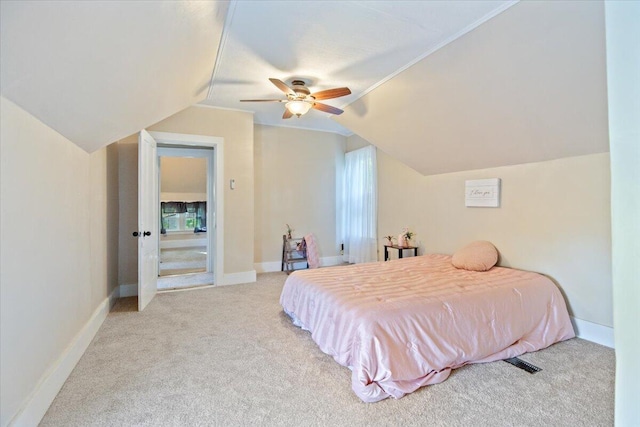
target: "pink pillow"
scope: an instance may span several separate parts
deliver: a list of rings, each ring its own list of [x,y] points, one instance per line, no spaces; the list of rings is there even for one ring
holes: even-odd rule
[[[487,241],[474,241],[455,252],[452,258],[452,264],[457,268],[475,271],[486,271],[492,268],[498,261],[498,252],[494,245]]]

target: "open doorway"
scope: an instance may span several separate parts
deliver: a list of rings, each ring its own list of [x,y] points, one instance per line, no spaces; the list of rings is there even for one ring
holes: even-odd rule
[[[160,180],[158,151],[165,148],[187,149],[183,157],[198,157],[195,150],[203,150],[207,159],[207,260],[207,272],[168,277],[185,277],[203,274],[210,276],[214,286],[224,285],[224,189],[223,185],[224,169],[224,139],[219,137],[161,132],[149,132],[142,130],[139,135],[138,172],[138,230],[133,233],[138,239],[138,308],[141,312],[151,301],[160,289],[168,289],[208,284],[201,281],[192,284],[183,282],[178,285],[161,283],[166,278],[158,277],[161,227],[160,226]]]
[[[159,205],[160,222],[158,290],[211,285],[214,281],[211,241],[209,234],[208,222],[212,216],[210,210],[215,201],[210,199],[213,192],[208,190],[212,184],[208,179],[214,175],[213,166],[213,148],[169,147],[158,147],[159,174]]]

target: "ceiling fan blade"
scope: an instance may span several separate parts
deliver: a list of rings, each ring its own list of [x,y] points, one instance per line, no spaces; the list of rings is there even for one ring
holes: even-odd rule
[[[294,115],[288,110],[290,109],[285,108],[284,113],[282,117],[284,119],[288,119],[292,117]]]
[[[339,115],[343,113],[343,110],[340,109],[326,104],[314,102],[312,106],[313,108],[318,110],[336,115]]]
[[[296,93],[288,86],[285,83],[278,79],[272,78],[268,79],[277,87],[283,92],[288,95],[295,96],[296,96]]]
[[[345,87],[340,87],[342,88],[337,88],[325,90],[310,94],[317,100],[330,99],[345,96],[351,94],[350,88]]]
[[[284,100],[278,99],[251,99],[247,100],[240,100],[240,102],[284,102]]]

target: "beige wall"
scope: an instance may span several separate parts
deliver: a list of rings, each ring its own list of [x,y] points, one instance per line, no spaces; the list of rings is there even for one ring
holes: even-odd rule
[[[1,168],[1,217],[0,280],[1,416],[0,425],[5,426],[28,400],[90,319],[96,309],[115,288],[117,267],[116,253],[117,243],[113,237],[117,235],[117,184],[115,147],[104,148],[90,155],[5,98],[1,98]]]
[[[120,285],[137,284],[138,258],[138,251],[137,240],[132,236],[133,232],[138,230],[138,214],[137,210],[138,202],[138,135],[133,135],[117,142],[118,152],[119,200],[119,222],[118,275],[118,281]]]
[[[552,278],[564,292],[572,315],[577,318],[601,325],[612,327],[611,243],[610,224],[609,155],[605,153],[536,163],[446,174],[425,177],[378,150],[379,236],[390,234],[397,235],[405,225],[415,231],[421,254],[433,252],[451,254],[457,249],[474,240],[488,240],[494,243],[500,252],[500,265],[539,272]],[[464,202],[465,179],[502,178],[501,206],[497,208],[466,208]]]
[[[207,176],[207,160],[204,158],[195,158],[175,157],[161,156],[160,163],[161,178],[160,182],[161,200],[168,201],[195,201],[206,200]],[[181,199],[179,195],[185,195]]]
[[[118,148],[116,143],[93,152],[90,156],[90,200],[91,204],[90,209],[91,275],[92,303],[97,305],[118,286],[118,248],[119,218],[119,188],[118,165]]]
[[[255,125],[255,245],[254,258],[256,263],[281,261],[282,237],[286,230],[285,224],[290,224],[295,230],[293,234],[300,237],[308,233],[313,233],[319,245],[321,257],[339,256],[339,242],[336,236],[336,180],[342,169],[346,138],[337,134],[291,128]]]
[[[220,137],[224,138],[224,249],[224,274],[253,271],[254,233],[254,181],[253,148],[253,117],[251,113],[201,107],[190,107],[154,125],[146,130]],[[137,227],[137,134],[118,142],[120,165],[120,222],[121,226],[119,252],[120,267],[119,280],[121,284],[130,284],[137,283],[137,243],[131,234]],[[236,189],[231,191],[228,184],[230,179],[235,179]]]

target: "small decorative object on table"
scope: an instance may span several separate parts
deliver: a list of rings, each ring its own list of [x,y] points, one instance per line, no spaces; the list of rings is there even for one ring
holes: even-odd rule
[[[395,237],[390,235],[386,235],[388,236],[384,236],[385,242],[386,245],[393,246],[393,239],[395,239]]]
[[[288,239],[292,239],[292,233],[293,229],[291,228],[289,224],[285,224],[286,226],[287,233],[287,237]]]
[[[415,235],[415,233],[409,230],[408,227],[404,227],[406,228],[403,228],[403,232],[398,236],[398,246],[403,247],[405,247],[410,246],[410,242],[411,238]]]

